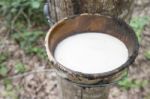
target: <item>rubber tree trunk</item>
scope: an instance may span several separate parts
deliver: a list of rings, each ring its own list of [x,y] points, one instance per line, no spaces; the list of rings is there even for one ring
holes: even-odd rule
[[[76,85],[76,84],[66,80],[65,79],[60,77],[61,76],[56,76],[58,77],[58,81],[59,85],[58,84],[59,92],[59,99],[108,99],[109,92],[110,86],[101,86],[97,87],[87,86],[82,87],[84,86]]]
[[[104,15],[108,15],[115,16],[122,18],[127,22],[130,20],[131,15],[133,7],[133,1],[135,0],[48,0],[49,10],[49,15],[51,20],[50,21],[54,23],[63,18],[69,16],[84,13],[99,13]]]
[[[83,13],[98,13],[104,15],[108,15],[122,18],[123,19],[127,22],[130,20],[133,7],[133,0],[48,0],[49,12],[49,14],[50,22],[55,23],[61,19],[62,19],[65,17],[66,17]],[[61,76],[58,76],[59,88],[60,95],[60,99],[108,99],[109,92],[109,88],[108,86],[102,87],[85,87],[79,86],[62,78]]]

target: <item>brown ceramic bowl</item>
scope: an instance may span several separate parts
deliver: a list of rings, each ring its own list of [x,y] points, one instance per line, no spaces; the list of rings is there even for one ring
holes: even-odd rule
[[[99,15],[95,14],[82,14],[80,15],[74,16],[66,18],[62,20],[61,20],[52,27],[51,28],[47,34],[45,42],[46,46],[46,49],[48,56],[53,68],[56,69],[57,72],[59,76],[69,81],[71,81],[78,84],[85,85],[91,85],[108,84],[117,81],[122,78],[124,77],[128,70],[128,68],[134,61],[138,53],[139,46],[137,38],[134,31],[133,31],[131,27],[122,20],[120,19],[108,16]],[[67,37],[76,34],[80,33],[84,33],[86,32],[100,32],[108,34],[113,36],[119,39],[124,42],[125,45],[127,46],[129,54],[128,60],[122,65],[120,67],[109,72],[102,73],[88,74],[75,71],[69,69],[64,66],[58,62],[57,61],[54,56],[54,52],[56,47],[58,43]]]

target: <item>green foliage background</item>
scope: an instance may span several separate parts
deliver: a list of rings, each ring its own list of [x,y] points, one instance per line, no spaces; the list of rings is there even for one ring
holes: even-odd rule
[[[35,56],[39,58],[39,60],[46,60],[47,62],[47,56],[44,48],[44,44],[43,44],[46,33],[46,31],[43,31],[43,27],[47,27],[49,25],[45,22],[47,21],[43,13],[44,0],[0,0],[0,23],[2,23],[7,29],[8,30],[4,32],[5,35],[7,31],[9,35],[6,35],[8,39],[14,41],[19,45],[20,49],[21,49],[25,52],[26,56]],[[5,64],[11,56],[6,54],[9,53],[5,51],[1,53],[0,54],[0,76],[5,77],[9,76],[8,75],[8,72],[9,70]],[[24,64],[20,60],[17,65],[13,67],[16,69],[14,69],[16,73],[23,73],[27,71]]]
[[[43,23],[44,23],[43,9],[44,1],[45,0],[0,0],[0,9],[1,17],[2,15],[5,19],[6,24],[10,29],[21,28],[22,28],[20,24],[21,23],[25,26],[29,28],[30,27],[34,24],[39,25]]]

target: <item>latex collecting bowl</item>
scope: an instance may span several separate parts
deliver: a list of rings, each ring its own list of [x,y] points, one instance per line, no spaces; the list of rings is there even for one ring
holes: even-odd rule
[[[74,16],[63,19],[58,22],[52,27],[51,28],[47,34],[45,42],[46,49],[48,56],[53,68],[57,71],[58,75],[65,79],[73,82],[77,84],[84,85],[96,85],[109,84],[117,81],[122,78],[127,74],[129,66],[133,63],[135,59],[138,54],[139,44],[136,36],[135,33],[129,25],[125,23],[122,19],[115,18],[110,16],[106,16],[95,14],[83,14],[75,16]],[[58,62],[57,61],[54,56],[54,52],[57,45],[60,42],[67,37],[78,33],[85,33],[87,32],[99,32],[108,34],[113,36],[119,39],[127,46],[129,54],[128,60],[122,65],[120,67],[108,72],[103,73],[99,73],[91,74],[83,73],[71,70],[67,68]]]

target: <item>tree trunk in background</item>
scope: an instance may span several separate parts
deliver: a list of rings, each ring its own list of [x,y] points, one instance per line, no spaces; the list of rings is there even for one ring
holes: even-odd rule
[[[68,16],[84,13],[99,13],[104,15],[108,15],[115,16],[122,18],[127,22],[128,22],[131,16],[132,11],[133,7],[133,1],[135,0],[48,0],[49,8],[49,14],[51,21],[55,23],[56,22],[61,19]]]

